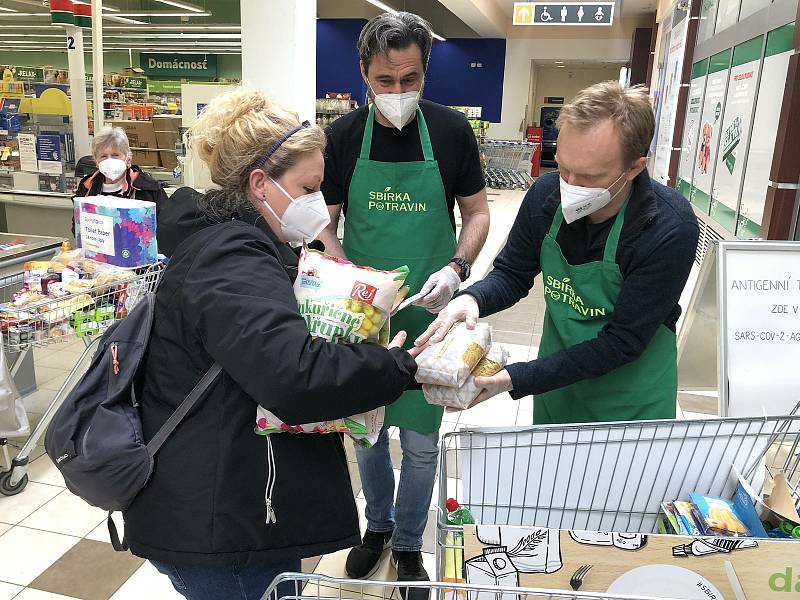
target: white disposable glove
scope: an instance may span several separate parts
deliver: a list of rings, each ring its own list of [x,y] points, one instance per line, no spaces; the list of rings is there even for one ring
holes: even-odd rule
[[[420,291],[421,297],[413,304],[425,308],[430,312],[436,314],[446,307],[448,303],[457,291],[461,283],[460,277],[454,269],[449,266],[446,266],[430,276]]]
[[[415,346],[424,347],[431,343],[442,341],[453,325],[459,322],[466,322],[467,329],[475,329],[480,315],[477,300],[468,292],[452,300],[439,314],[436,320],[430,325],[426,331],[415,340]]]

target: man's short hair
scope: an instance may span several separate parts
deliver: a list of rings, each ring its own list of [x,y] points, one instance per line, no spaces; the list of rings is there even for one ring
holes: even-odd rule
[[[623,151],[623,157],[626,162],[632,162],[639,158],[647,156],[655,130],[655,118],[648,92],[644,86],[638,85],[624,88],[616,81],[606,81],[591,86],[581,91],[567,104],[562,108],[557,123],[558,129],[567,123],[582,130],[592,128],[607,118],[613,121],[619,133]]]
[[[386,54],[390,50],[401,50],[415,44],[420,48],[422,58],[423,70],[427,69],[433,42],[433,33],[430,24],[424,19],[412,13],[404,12],[384,13],[373,18],[365,25],[360,34],[357,45],[360,59],[366,72],[373,57],[381,53]]]

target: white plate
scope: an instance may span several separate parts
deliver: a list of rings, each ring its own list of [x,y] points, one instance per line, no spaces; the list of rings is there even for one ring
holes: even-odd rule
[[[614,581],[608,589],[608,593],[635,595],[642,595],[660,598],[679,598],[689,600],[724,600],[723,596],[715,586],[702,576],[688,569],[671,565],[656,564],[639,567],[625,573]]]

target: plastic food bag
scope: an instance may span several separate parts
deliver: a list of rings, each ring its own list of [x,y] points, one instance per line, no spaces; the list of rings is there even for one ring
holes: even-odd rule
[[[471,373],[464,384],[459,388],[427,384],[423,385],[423,392],[427,402],[432,405],[437,405],[465,410],[478,396],[483,389],[475,385],[474,377],[489,377],[498,373],[506,366],[509,355],[508,351],[502,346],[495,344],[490,349],[486,356],[482,359]]]
[[[458,323],[450,330],[442,341],[427,347],[417,358],[418,368],[416,379],[419,383],[445,386],[458,388],[463,385],[473,370],[485,355],[491,346],[491,329],[489,325],[484,323],[478,323],[475,329],[469,330],[464,323]]]
[[[382,271],[360,266],[304,247],[299,261],[298,274],[294,287],[300,313],[304,318],[312,336],[331,342],[356,343],[371,342],[385,344],[389,342],[389,317],[392,309],[409,290],[403,286],[410,270],[404,266],[392,271]],[[258,407],[256,418],[256,433],[265,435],[279,432],[296,433],[346,433],[361,445],[368,447],[375,443],[383,425],[384,408],[342,419],[299,425],[287,425],[268,410]]]
[[[2,349],[2,334],[0,334],[0,437],[20,437],[29,434],[29,422],[24,405],[15,384],[7,363],[5,353]]]

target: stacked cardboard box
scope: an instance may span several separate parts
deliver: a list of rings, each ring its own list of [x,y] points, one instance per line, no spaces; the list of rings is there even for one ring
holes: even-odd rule
[[[143,167],[161,167],[157,141],[154,125],[151,121],[114,121],[113,126],[121,127],[126,132],[133,155],[132,159],[132,163]]]
[[[175,151],[175,146],[180,138],[180,132],[179,128],[182,122],[182,117],[174,115],[157,115],[152,118],[154,126],[156,139],[160,157],[161,165],[167,169],[174,169],[178,164]]]

